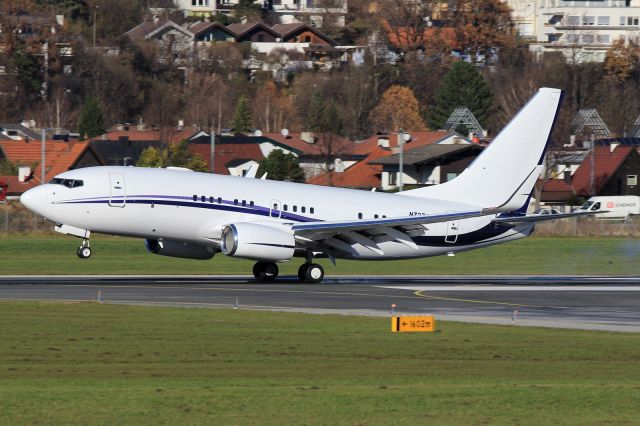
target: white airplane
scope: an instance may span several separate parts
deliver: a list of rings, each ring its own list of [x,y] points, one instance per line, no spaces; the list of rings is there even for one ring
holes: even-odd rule
[[[56,224],[56,231],[83,238],[77,253],[82,259],[91,256],[90,232],[144,238],[148,251],[160,255],[196,259],[211,259],[218,250],[225,255],[257,261],[252,271],[258,280],[269,281],[278,276],[277,264],[298,257],[305,259],[297,274],[302,282],[318,283],[324,278],[324,269],[312,260],[319,257],[361,260],[407,259],[457,253],[531,236],[536,221],[577,215],[526,215],[525,211],[534,185],[541,171],[544,155],[562,98],[561,89],[541,88],[471,165],[456,178],[443,184],[392,194],[194,172],[184,169],[159,169],[103,166],[72,170],[60,174],[50,182],[29,190],[22,195],[21,201],[26,207]]]

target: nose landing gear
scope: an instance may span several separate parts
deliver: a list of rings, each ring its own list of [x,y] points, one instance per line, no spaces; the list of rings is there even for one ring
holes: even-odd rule
[[[92,251],[89,245],[89,240],[87,239],[83,239],[82,244],[77,250],[77,256],[82,259],[85,259],[90,257],[92,253]]]

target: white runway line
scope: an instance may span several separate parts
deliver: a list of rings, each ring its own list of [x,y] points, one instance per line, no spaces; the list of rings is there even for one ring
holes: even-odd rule
[[[569,292],[573,291],[586,292],[640,292],[640,286],[611,286],[607,285],[601,286],[588,286],[572,285],[554,286],[524,285],[520,286],[514,285],[505,285],[501,286],[491,285],[433,285],[429,286],[376,286],[380,288],[395,289],[400,289],[414,291],[445,291],[474,292],[478,291],[482,292],[501,291],[515,292],[524,291],[548,292],[557,291]]]

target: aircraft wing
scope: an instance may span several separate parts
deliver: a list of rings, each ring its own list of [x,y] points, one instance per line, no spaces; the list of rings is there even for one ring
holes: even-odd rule
[[[352,244],[356,243],[361,245],[377,255],[383,256],[384,252],[377,243],[377,237],[384,235],[417,251],[418,247],[412,239],[410,233],[416,230],[424,230],[423,226],[427,224],[445,222],[474,217],[495,214],[496,210],[479,208],[475,210],[459,211],[427,215],[364,220],[305,223],[292,225],[292,230],[297,241],[311,246],[315,246],[333,258],[332,253],[336,250],[347,253],[355,254]]]
[[[296,224],[291,227],[295,235],[303,236],[310,234],[333,234],[348,231],[364,231],[375,228],[425,224],[446,222],[456,220],[493,214],[495,214],[494,209],[479,209],[477,210],[461,211],[427,215],[412,216],[393,218],[385,218],[369,220],[340,221],[332,222],[319,222]]]
[[[541,221],[553,220],[572,217],[576,217],[591,216],[596,214],[605,213],[604,211],[593,212],[589,211],[583,212],[562,213],[556,214],[535,214],[522,216],[502,217],[497,217],[491,222],[500,224],[503,223],[533,223]]]

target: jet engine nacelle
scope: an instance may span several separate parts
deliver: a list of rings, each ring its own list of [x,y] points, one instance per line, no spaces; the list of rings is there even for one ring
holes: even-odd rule
[[[212,246],[195,244],[182,241],[168,240],[164,239],[160,240],[154,239],[145,239],[145,244],[148,251],[154,254],[173,257],[204,260],[213,258],[216,249]]]
[[[272,226],[254,223],[238,223],[225,226],[222,232],[221,241],[221,250],[224,255],[255,260],[270,261],[282,261],[289,260],[293,257],[295,246],[295,242],[293,234],[287,230],[277,228]]]

